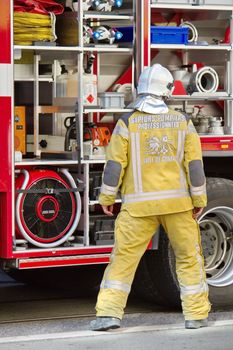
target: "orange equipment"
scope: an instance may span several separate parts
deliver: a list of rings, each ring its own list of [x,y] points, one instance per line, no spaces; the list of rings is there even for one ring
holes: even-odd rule
[[[111,134],[109,128],[107,127],[98,127],[94,124],[90,124],[90,126],[87,126],[84,130],[84,142],[87,141],[92,141],[93,146],[97,146],[101,147],[103,146],[107,146],[110,141]]]
[[[15,151],[19,151],[23,154],[27,153],[26,152],[26,118],[25,107],[23,106],[18,106],[14,108],[14,135]]]

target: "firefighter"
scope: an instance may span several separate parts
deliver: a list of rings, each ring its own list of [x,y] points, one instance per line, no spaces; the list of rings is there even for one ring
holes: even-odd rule
[[[176,270],[179,283],[182,308],[185,320],[185,328],[198,328],[207,326],[210,307],[201,244],[199,227],[196,220],[207,203],[206,194],[206,181],[203,167],[200,140],[189,116],[169,108],[165,103],[166,98],[171,94],[174,88],[172,74],[160,64],[156,64],[147,68],[140,75],[137,89],[138,95],[133,105],[134,112],[123,115],[118,121],[113,132],[107,152],[107,161],[104,169],[102,186],[99,201],[105,214],[109,216],[113,216],[113,206],[119,189],[121,193],[122,206],[115,223],[115,242],[109,264],[106,269],[102,280],[96,306],[96,319],[91,322],[91,329],[97,331],[119,328],[137,266],[149,243],[159,226],[163,226],[168,236],[176,257]]]

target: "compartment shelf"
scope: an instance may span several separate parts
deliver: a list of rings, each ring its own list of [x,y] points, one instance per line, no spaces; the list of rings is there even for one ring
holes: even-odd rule
[[[64,166],[69,165],[77,165],[78,163],[78,161],[77,160],[57,159],[52,160],[50,159],[40,159],[34,158],[36,159],[31,158],[33,159],[24,159],[21,161],[14,162],[16,167],[23,166],[34,166],[55,165],[53,166],[62,165]]]
[[[33,82],[37,80],[34,78],[14,78],[14,81],[17,82]],[[39,77],[38,81],[41,82],[52,82],[54,81],[52,77]]]
[[[123,109],[119,108],[120,109],[116,108],[109,109],[95,108],[90,108],[86,107],[86,109],[84,106],[84,113],[124,113],[131,112],[134,110],[132,109],[127,108]]]
[[[107,45],[99,45],[101,44],[94,45],[94,44],[92,45],[83,47],[83,51],[86,52],[106,52],[123,53],[131,53],[133,52],[133,48],[120,47],[116,46],[114,47],[110,45],[106,44]]]
[[[169,4],[161,3],[153,3],[150,5],[151,9],[170,9],[174,10],[175,9],[188,10],[201,11],[205,10],[207,11],[211,10],[222,11],[224,10],[233,11],[233,6],[227,5],[199,5],[195,4],[191,5],[187,4],[177,4],[173,3]]]
[[[171,50],[169,49],[192,50],[210,50],[231,51],[232,49],[232,45],[222,45],[224,44],[216,45],[200,45],[186,44],[188,45],[180,44],[152,44],[150,45],[151,49],[164,49]]]
[[[77,55],[83,52],[83,49],[79,46],[46,46],[40,45],[30,46],[18,45],[14,45],[14,54],[15,58],[21,55],[21,51],[25,51],[29,52],[30,51],[36,54],[36,55],[40,55],[45,58],[57,60],[57,59],[72,58]]]
[[[128,20],[133,21],[134,17],[129,15],[126,15],[115,12],[109,12],[101,13],[94,11],[84,11],[83,18],[84,19],[91,19],[108,20]]]
[[[232,100],[232,96],[229,95],[225,92],[211,94],[207,94],[195,92],[191,95],[171,95],[173,96],[169,97],[169,100],[176,100],[180,101],[185,100],[191,100],[189,101],[196,100],[213,100],[211,101],[220,100]]]
[[[43,51],[64,51],[81,52],[82,50],[83,49],[79,46],[49,46],[38,45],[32,46],[18,45],[14,45],[14,50],[29,50],[38,52]]]
[[[71,113],[75,111],[76,107],[76,105],[64,106],[50,105],[52,106],[38,106],[38,113],[42,114],[59,113]],[[134,111],[132,110],[134,109],[124,108],[126,109],[118,108],[110,109],[96,108],[92,108],[84,107],[83,113],[125,113]]]
[[[63,166],[70,165],[76,165],[78,164],[78,160],[72,159],[60,159],[62,158],[56,159],[45,159],[31,158],[27,158],[29,159],[24,159],[21,161],[16,161],[15,164],[16,167],[23,166],[27,166],[54,165],[54,166],[59,165],[65,165]],[[96,158],[97,159],[92,158],[94,159],[83,159],[81,160],[81,164],[103,164],[107,161],[103,158],[100,159]]]
[[[221,135],[215,134],[200,134],[199,132],[199,135],[201,139],[204,138],[218,138],[220,142],[221,141],[224,142],[231,141],[231,140],[226,139],[230,137],[232,138],[233,136],[232,134],[225,134]]]
[[[202,152],[203,156],[204,157],[233,157],[233,151],[204,151]]]

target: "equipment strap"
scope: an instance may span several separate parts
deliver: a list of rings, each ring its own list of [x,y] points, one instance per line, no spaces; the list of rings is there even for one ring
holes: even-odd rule
[[[45,188],[43,189],[27,189],[23,190],[23,189],[16,190],[17,193],[22,193],[43,194],[56,194],[70,192],[79,192],[79,190],[78,188],[62,189]]]

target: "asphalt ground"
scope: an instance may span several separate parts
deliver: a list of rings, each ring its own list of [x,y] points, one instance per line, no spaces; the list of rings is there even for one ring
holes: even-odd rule
[[[232,350],[233,346],[233,340],[232,336],[233,328],[233,321],[221,321],[211,322],[209,327],[196,330],[185,330],[182,324],[143,326],[124,328],[124,327],[117,330],[105,332],[93,332],[86,330],[43,334],[37,335],[0,337],[0,346],[1,350],[16,350],[20,349],[29,350],[40,350],[44,348],[47,350],[64,350],[68,349],[91,350],[93,349],[98,350],[106,349],[117,350],[131,349],[138,350],[149,350],[154,349],[163,350],[167,350],[171,348],[174,350]]]
[[[10,279],[6,275],[0,274],[0,344],[6,340],[16,339],[21,340],[17,337],[42,337],[44,340],[52,334],[54,338],[67,335],[68,333],[68,337],[77,337],[77,332],[85,332],[80,335],[85,337],[87,333],[93,334],[93,332],[89,332],[89,323],[94,318],[95,309],[96,295],[89,297],[82,297],[76,296],[75,290],[69,291],[65,290],[39,288],[17,283]],[[133,298],[129,298],[125,316],[122,322],[122,329],[131,330],[140,328],[144,332],[152,326],[152,330],[157,331],[157,327],[164,327],[170,329],[176,328],[183,329],[184,322],[181,311],[162,307],[153,303],[148,303],[139,299]],[[215,310],[210,313],[210,322],[213,326],[217,323],[222,322],[228,325],[233,324],[233,309],[224,309],[220,310]]]

